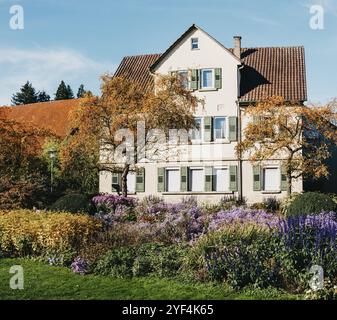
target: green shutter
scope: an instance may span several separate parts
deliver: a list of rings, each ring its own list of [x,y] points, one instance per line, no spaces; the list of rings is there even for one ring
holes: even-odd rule
[[[237,131],[237,117],[229,117],[229,140],[232,141],[237,141],[238,132]]]
[[[283,165],[281,167],[281,191],[287,191],[287,180],[286,167],[287,166]]]
[[[253,166],[253,190],[256,191],[261,191],[261,167],[259,166]]]
[[[157,188],[158,192],[164,192],[165,190],[165,168],[158,168],[157,171]]]
[[[181,192],[185,192],[188,191],[188,167],[181,167],[180,170],[180,188]]]
[[[205,117],[204,120],[204,140],[205,142],[209,142],[212,141],[212,117]]]
[[[136,192],[145,192],[145,168],[142,167],[137,170],[136,177]]]
[[[190,86],[191,90],[197,90],[199,86],[198,84],[199,82],[198,70],[196,69],[192,69],[191,72],[191,81]]]
[[[121,173],[112,173],[112,189],[118,192],[119,192],[120,188],[121,180]]]
[[[215,71],[215,88],[220,89],[221,89],[222,85],[222,69],[220,68],[216,68]]]
[[[238,189],[237,172],[237,166],[231,166],[229,167],[230,179],[230,185],[229,187],[230,191],[237,191]]]
[[[205,192],[212,192],[213,190],[213,167],[205,167]]]

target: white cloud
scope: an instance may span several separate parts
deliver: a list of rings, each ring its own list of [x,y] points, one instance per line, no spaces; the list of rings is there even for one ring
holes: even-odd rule
[[[38,48],[29,50],[13,48],[0,48],[0,68],[1,72],[0,79],[0,104],[9,104],[11,95],[19,89],[25,82],[29,80],[37,90],[46,90],[52,97],[56,90],[57,86],[61,80],[74,85],[74,92],[77,86],[81,83],[85,84],[87,88],[95,91],[99,84],[98,80],[100,75],[106,72],[112,72],[115,66],[107,62],[98,62],[85,56],[77,51],[65,48],[51,49]]]

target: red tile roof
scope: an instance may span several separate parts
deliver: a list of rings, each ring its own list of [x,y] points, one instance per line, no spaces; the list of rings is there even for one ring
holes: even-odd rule
[[[304,48],[301,46],[297,47],[276,47],[254,48],[243,48],[241,58],[244,66],[241,72],[240,102],[252,102],[260,100],[268,96],[277,95],[282,96],[289,101],[307,101],[307,94],[305,60]],[[146,90],[152,90],[154,85],[153,77],[150,72],[151,66],[160,58],[161,54],[147,54],[149,55],[132,56],[124,57],[115,73],[115,76],[124,76],[140,84]],[[233,51],[233,49],[228,50]]]
[[[6,108],[8,110],[7,117],[16,121],[24,124],[28,123],[39,128],[49,129],[55,134],[63,138],[66,136],[69,128],[70,113],[77,107],[81,100],[82,99],[72,99],[68,100],[61,100],[39,103],[29,104],[17,106],[10,107]]]

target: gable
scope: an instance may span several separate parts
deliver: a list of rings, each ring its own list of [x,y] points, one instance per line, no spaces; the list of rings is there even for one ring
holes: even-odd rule
[[[201,28],[193,24],[190,28],[175,41],[160,57],[150,68],[150,71],[153,73],[157,71],[164,62],[174,55],[175,55],[179,52],[182,56],[189,55],[192,57],[197,55],[198,51],[202,50],[206,54],[213,54],[217,52],[230,60],[237,65],[241,64],[241,61],[234,55],[232,51],[223,46],[221,43],[211,36]],[[191,50],[191,38],[199,38],[199,49],[195,50]]]

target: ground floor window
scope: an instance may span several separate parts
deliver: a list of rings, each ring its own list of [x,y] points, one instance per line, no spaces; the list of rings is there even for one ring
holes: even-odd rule
[[[127,192],[130,193],[135,193],[136,189],[135,191],[136,181],[136,174],[133,172],[129,172],[127,176]]]
[[[204,170],[201,168],[190,168],[189,171],[189,191],[196,192],[200,192],[204,191]]]
[[[180,171],[177,167],[177,169],[166,169],[166,188],[165,188],[167,192],[179,192],[180,190]]]
[[[213,187],[214,191],[220,192],[224,192],[229,190],[229,172],[228,168],[214,168],[214,172]]]
[[[263,189],[266,191],[276,191],[280,189],[280,169],[277,167],[267,167],[263,169]]]

